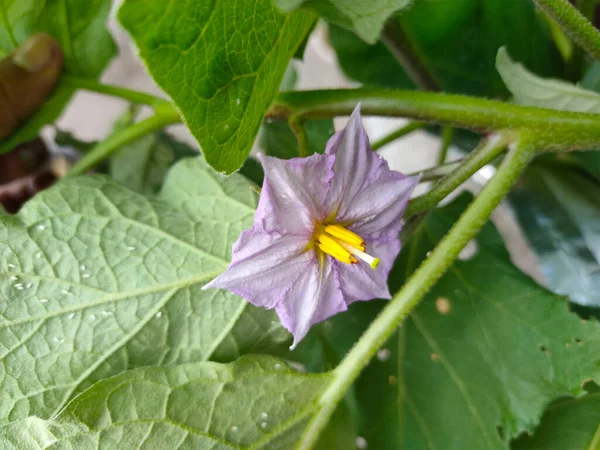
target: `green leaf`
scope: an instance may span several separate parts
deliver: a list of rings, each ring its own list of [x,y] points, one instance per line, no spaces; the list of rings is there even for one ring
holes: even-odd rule
[[[74,400],[54,419],[47,421],[33,417],[0,430],[0,448],[19,450],[57,448],[106,449],[110,448],[137,449],[212,449],[227,450],[242,449],[287,450],[294,447],[311,417],[318,408],[317,397],[331,377],[327,374],[306,375],[295,372],[281,360],[263,356],[242,357],[232,364],[198,363],[169,367],[145,368],[132,370],[95,384]]]
[[[495,69],[495,56],[499,46],[506,45],[514,55],[538,73],[546,75],[556,75],[562,73],[563,64],[545,24],[540,21],[536,14],[533,2],[517,0],[415,0],[413,5],[396,18],[407,34],[416,50],[444,91],[483,96],[506,96],[506,91]],[[412,84],[395,59],[381,42],[370,46],[349,32],[338,27],[330,27],[331,41],[337,53],[341,66],[350,77],[367,85],[397,88],[413,88]]]
[[[117,51],[115,45],[105,26],[111,6],[111,0],[92,0],[84,2],[60,0],[51,0],[42,2],[35,0],[6,0],[0,3],[0,59],[12,52],[31,35],[40,32],[47,32],[54,36],[60,43],[65,56],[65,74],[97,79]],[[61,82],[51,97],[37,112],[33,117],[8,138],[0,142],[0,153],[5,153],[21,143],[36,137],[41,127],[56,120],[74,92],[68,82]]]
[[[299,7],[303,7],[313,9],[325,20],[355,31],[357,35],[365,41],[372,44],[378,40],[386,20],[396,12],[408,6],[412,0],[375,0],[366,2],[362,0],[339,0],[335,1],[329,0],[275,0],[276,5],[285,12],[289,12]]]
[[[597,225],[600,221],[600,184],[576,169],[561,165],[534,164],[528,171],[511,196],[511,201],[519,221],[536,255],[548,286],[555,292],[569,296],[571,300],[582,305],[600,306],[600,230]]]
[[[161,193],[156,200],[144,197],[103,176],[66,179],[28,202],[17,216],[0,216],[0,424],[34,415],[44,419],[52,416],[75,394],[96,381],[133,367],[175,364],[208,360],[229,361],[247,352],[268,352],[287,342],[289,334],[280,326],[273,312],[254,307],[238,297],[221,290],[202,291],[201,287],[225,269],[229,263],[231,246],[241,231],[251,226],[257,199],[248,182],[236,175],[226,179],[219,177],[199,158],[186,158],[170,170]]]
[[[315,15],[304,10],[285,15],[281,13],[267,0],[249,2],[242,0],[203,2],[189,2],[126,0],[119,12],[120,21],[132,36],[151,74],[157,82],[173,99],[192,133],[199,142],[207,162],[218,171],[229,174],[240,168],[250,151],[265,114],[275,96],[289,61],[314,23]]]
[[[487,224],[477,237],[478,252],[469,260],[456,262],[368,366],[354,386],[360,413],[359,434],[365,438],[369,448],[390,450],[399,449],[506,449],[509,440],[525,430],[533,430],[548,403],[559,396],[582,394],[583,380],[600,378],[600,328],[597,322],[583,322],[568,310],[566,301],[540,287],[513,266],[500,236],[491,224]],[[464,195],[451,204],[432,213],[405,246],[389,280],[392,292],[398,289],[416,266],[448,231],[470,201],[470,196]],[[352,304],[348,313],[342,313],[317,328],[313,333],[321,333],[338,355],[343,355],[386,303],[381,301]]]
[[[513,62],[506,49],[503,47],[498,50],[496,61],[496,66],[506,86],[512,94],[516,103],[521,105],[530,106],[566,111],[600,113],[600,94],[574,85],[566,81],[540,78],[527,70],[522,64]]]
[[[514,450],[597,450],[600,443],[600,393],[596,392],[577,399],[564,400],[550,406],[546,411],[539,426],[537,427],[533,436],[524,436],[520,438],[510,447]]]

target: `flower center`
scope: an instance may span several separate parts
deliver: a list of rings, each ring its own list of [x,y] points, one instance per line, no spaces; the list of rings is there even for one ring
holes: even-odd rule
[[[325,253],[346,264],[357,264],[359,259],[367,263],[374,269],[378,266],[380,259],[365,253],[366,247],[364,240],[357,234],[337,224],[329,225],[317,225],[314,239],[317,244],[319,249]]]

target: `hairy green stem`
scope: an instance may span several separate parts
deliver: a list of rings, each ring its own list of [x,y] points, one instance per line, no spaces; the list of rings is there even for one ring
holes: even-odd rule
[[[438,164],[442,164],[445,162],[450,145],[451,145],[454,132],[454,128],[449,126],[444,126],[442,131],[441,144],[440,151],[438,157]]]
[[[584,70],[585,60],[585,55],[583,50],[580,46],[576,46],[573,51],[568,61],[566,69],[566,78],[573,82],[578,82],[582,78]],[[577,8],[580,12],[588,21],[593,22],[595,9],[597,4],[597,0],[578,0],[576,3]]]
[[[176,110],[158,110],[156,114],[140,122],[136,123],[121,131],[110,136],[105,140],[96,145],[93,149],[77,162],[69,172],[67,176],[81,175],[105,159],[122,146],[134,141],[147,134],[165,127],[172,124],[180,122],[180,117]]]
[[[307,450],[313,447],[317,441],[319,435],[345,393],[378,350],[391,336],[403,320],[417,305],[422,298],[446,271],[469,241],[474,238],[496,207],[507,194],[514,183],[527,166],[533,155],[529,142],[520,142],[508,154],[494,177],[488,183],[447,234],[388,304],[373,322],[334,371],[332,381],[319,398],[320,408],[309,424],[306,432],[298,448],[302,450]]]
[[[279,95],[266,115],[272,118],[287,119],[294,114],[304,118],[327,118],[337,116],[350,115],[357,103],[361,103],[361,112],[365,115],[374,115],[403,117],[469,129],[484,133],[508,129],[515,130],[524,129],[535,130],[538,141],[536,147],[537,151],[597,150],[600,140],[600,114],[568,112],[514,105],[497,101],[465,96],[437,93],[368,88],[352,89],[284,92]]]
[[[308,144],[308,140],[305,129],[304,124],[304,120],[300,117],[290,117],[288,122],[294,133],[296,137],[298,144],[298,151],[299,157],[304,157],[309,156]]]
[[[397,19],[392,19],[387,22],[380,39],[404,69],[409,77],[419,89],[426,91],[440,91],[438,83],[428,69],[421,56],[416,49],[412,41]]]
[[[489,138],[484,138],[478,147],[465,158],[463,160],[460,166],[438,182],[430,191],[423,195],[412,200],[409,204],[405,213],[406,218],[432,209],[438,205],[445,197],[451,193],[484,166],[492,161],[503,152],[508,144],[508,137],[503,135],[496,135]]]
[[[375,142],[371,145],[372,150],[377,150],[389,143],[414,131],[424,128],[427,124],[420,122],[411,122],[405,125],[404,125],[380,139]]]
[[[596,60],[600,60],[600,33],[587,18],[567,1],[569,0],[534,0],[537,5],[557,21],[565,32],[590,55]]]
[[[159,105],[164,109],[166,105],[170,105],[167,100],[142,92],[132,90],[117,86],[99,83],[93,80],[77,77],[70,75],[66,75],[62,77],[61,82],[65,83],[74,88],[82,89],[98,93],[119,97],[134,103],[138,103],[148,105],[153,107]]]
[[[425,182],[445,177],[449,175],[461,167],[465,160],[461,159],[459,160],[447,163],[427,169],[417,172],[409,174],[409,176],[421,176],[420,182]]]

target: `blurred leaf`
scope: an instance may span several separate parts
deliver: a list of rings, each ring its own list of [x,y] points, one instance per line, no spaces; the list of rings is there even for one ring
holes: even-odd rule
[[[568,295],[572,301],[582,305],[600,306],[600,184],[584,175],[579,170],[560,165],[533,164],[510,197],[518,219],[532,247],[536,254],[546,281],[551,289],[559,294]]]
[[[396,12],[408,6],[412,0],[374,0],[368,1],[358,0],[275,0],[276,5],[283,11],[288,12],[300,7],[313,9],[325,20],[355,31],[357,35],[365,41],[372,44],[378,40],[386,20]]]
[[[272,351],[289,342],[289,334],[280,325],[274,312],[254,307],[237,296],[221,290],[201,291],[202,286],[228,267],[232,245],[241,231],[251,226],[256,205],[256,196],[247,181],[237,175],[225,178],[217,176],[201,158],[186,158],[172,168],[157,199],[144,197],[103,176],[86,176],[66,179],[35,197],[15,216],[0,216],[0,424],[34,415],[46,419],[57,413],[68,400],[94,382],[134,367],[166,365],[209,360],[230,361],[245,353]]]
[[[506,449],[509,440],[525,430],[533,430],[548,403],[560,396],[581,394],[583,380],[600,379],[600,326],[595,322],[582,323],[576,315],[569,312],[565,300],[540,287],[513,266],[500,236],[491,224],[487,224],[477,237],[477,253],[468,261],[457,261],[367,367],[354,387],[360,413],[359,434],[365,438],[369,448],[391,450],[399,449],[422,450],[436,448],[447,450],[482,449]],[[389,279],[392,292],[397,291],[406,278],[456,221],[472,197],[465,194],[449,205],[432,213],[406,244]],[[375,301],[354,303],[348,312],[337,315],[311,332],[321,334],[339,357],[343,356],[387,302]]]
[[[264,171],[260,162],[252,157],[248,157],[242,166],[238,172],[259,187],[262,186],[264,178]]]
[[[65,74],[95,79],[99,76],[116,53],[115,45],[105,26],[111,6],[111,0],[69,1],[6,0],[0,3],[0,59],[12,52],[30,36],[39,32],[47,32],[55,37],[61,45],[65,56]],[[74,92],[68,82],[62,81],[48,101],[39,109],[35,115],[8,138],[0,142],[0,154],[9,151],[17,145],[36,137],[41,127],[56,120]]]
[[[199,142],[207,162],[218,171],[229,174],[239,169],[248,156],[265,114],[275,96],[289,62],[317,18],[314,14],[306,11],[299,11],[286,15],[281,13],[267,0],[256,2],[237,0],[226,2],[175,2],[168,0],[126,0],[120,9],[119,18],[134,40],[151,74],[157,82],[174,100],[191,132]]]
[[[548,407],[542,419],[541,423],[536,429],[533,436],[522,436],[511,445],[511,450],[598,450],[600,446],[600,393],[596,392],[576,399],[564,400]]]
[[[514,97],[515,104],[566,111],[600,113],[600,94],[574,85],[566,81],[540,78],[527,70],[522,64],[513,62],[504,46],[498,50],[496,66],[506,86]]]
[[[316,399],[331,377],[327,374],[309,375],[296,373],[281,360],[263,356],[246,356],[229,365],[204,362],[168,367],[142,368],[128,371],[94,385],[75,399],[54,419],[48,421],[32,417],[0,429],[0,448],[18,450],[58,448],[95,449],[217,449],[221,450],[250,449],[288,450],[294,447],[312,416],[319,408]]]
[[[536,72],[545,75],[556,75],[562,73],[562,60],[552,41],[547,25],[538,19],[533,2],[518,0],[415,0],[413,5],[405,11],[398,19],[425,63],[445,91],[485,96],[506,96],[506,91],[495,69],[495,56],[499,46],[506,45],[513,54]],[[343,69],[350,77],[367,85],[398,88],[413,88],[412,84],[395,59],[381,42],[372,45],[368,45],[346,30],[333,26],[330,30],[331,40]]]

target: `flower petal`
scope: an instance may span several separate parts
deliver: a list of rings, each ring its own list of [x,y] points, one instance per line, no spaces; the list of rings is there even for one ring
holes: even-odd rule
[[[252,229],[243,232],[233,247],[233,260],[230,266],[219,276],[203,287],[203,289],[214,288],[222,288],[230,291],[257,306],[273,308],[283,299],[287,292],[294,283],[309,267],[313,262],[315,251],[306,251],[307,239],[293,235],[282,236],[276,233],[269,233]]]
[[[328,142],[325,155],[335,155],[335,162],[334,169],[335,175],[326,201],[329,211],[337,211],[343,215],[351,209],[355,198],[374,179],[382,164],[387,164],[380,156],[371,150],[368,137],[362,125],[359,105],[354,110],[345,129],[335,134]]]
[[[420,180],[420,177],[409,177],[389,169],[388,164],[384,163],[380,167],[374,180],[355,197],[352,208],[337,215],[336,220],[350,223],[349,229],[360,235],[364,240],[377,239],[394,239],[398,237],[402,227],[402,218],[412,192]]]
[[[265,231],[278,231],[284,233],[305,234],[312,234],[316,220],[322,220],[326,215],[323,205],[331,184],[333,173],[334,156],[315,154],[309,157],[284,160],[259,154],[265,173],[265,178],[257,211],[255,217],[255,225]]]
[[[322,265],[317,261],[317,257],[315,254],[313,262],[300,278],[299,277],[286,294],[286,298],[275,307],[283,326],[289,330],[294,336],[294,341],[291,349],[295,348],[308,332],[312,325],[325,319],[337,313],[347,309],[340,286],[339,275],[336,265],[327,258]]]
[[[345,300],[348,305],[355,301],[369,300],[376,298],[382,298],[389,299],[391,296],[387,284],[387,278],[401,247],[400,240],[396,238],[395,239],[367,242],[367,250],[370,255],[380,258],[380,262],[377,268],[373,269],[366,264],[360,262],[352,265],[340,264],[339,269],[340,282]]]

